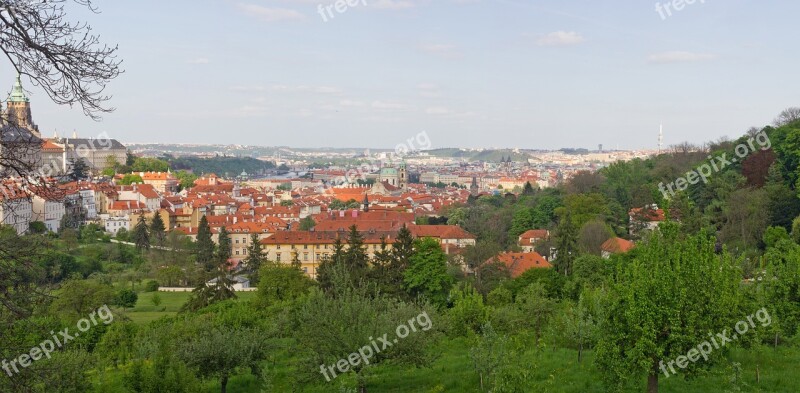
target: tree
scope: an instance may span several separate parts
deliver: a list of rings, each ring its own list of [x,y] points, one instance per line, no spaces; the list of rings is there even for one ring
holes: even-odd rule
[[[43,222],[39,221],[32,221],[29,226],[29,232],[33,234],[43,234],[47,232],[48,230],[46,226]]]
[[[364,239],[358,230],[356,225],[352,225],[347,239],[347,247],[343,252],[341,261],[345,267],[351,280],[353,286],[361,285],[362,281],[366,276],[369,263],[369,257],[364,243]]]
[[[471,348],[469,354],[476,372],[478,373],[482,392],[487,385],[494,387],[496,378],[500,369],[506,365],[509,361],[510,356],[509,341],[508,337],[498,334],[494,329],[491,324],[487,322],[482,328],[482,335],[477,345]]]
[[[138,295],[135,291],[126,288],[119,291],[116,295],[114,303],[116,305],[125,308],[134,308],[138,299]]]
[[[160,296],[156,291],[152,296],[151,299],[151,303],[156,307],[160,306],[162,304],[162,300]]]
[[[259,363],[267,358],[269,346],[266,338],[263,333],[254,329],[223,326],[215,326],[205,322],[205,329],[199,329],[196,335],[187,336],[179,346],[177,350],[177,356],[190,367],[196,369],[199,375],[206,378],[211,377],[218,377],[220,382],[221,393],[226,393],[229,378],[241,369],[248,369],[255,374],[259,374],[261,367]]]
[[[56,313],[72,318],[82,318],[105,304],[111,304],[115,298],[115,294],[111,286],[90,280],[70,280],[63,283],[57,297],[51,305],[51,309]]]
[[[448,310],[448,316],[451,334],[458,336],[463,336],[469,334],[480,333],[481,328],[488,320],[488,310],[484,304],[482,295],[476,291],[474,287],[467,283],[463,284],[453,288],[450,292],[450,299],[454,307]]]
[[[134,172],[166,172],[169,168],[169,162],[155,158],[143,157],[136,157],[130,169]]]
[[[528,196],[532,196],[535,192],[534,188],[533,187],[529,181],[527,182],[526,182],[522,192],[523,195]]]
[[[260,277],[260,270],[264,260],[263,251],[258,234],[256,233],[252,233],[250,239],[250,243],[247,248],[247,257],[242,262],[245,270],[250,276],[251,284],[258,285]]]
[[[303,231],[308,231],[312,229],[316,224],[311,216],[308,216],[300,220],[300,230]]]
[[[199,222],[195,245],[195,259],[197,263],[204,267],[205,271],[211,271],[214,266],[215,243],[213,242],[211,230],[206,217],[202,216]]]
[[[178,171],[173,175],[179,180],[179,184],[181,189],[188,189],[194,187],[194,183],[199,177],[193,173],[188,172],[184,171]]]
[[[547,296],[547,290],[542,283],[536,282],[526,287],[516,296],[515,305],[527,318],[526,324],[534,332],[534,346],[538,345],[541,335],[556,309],[556,302]]]
[[[263,266],[259,272],[260,281],[258,285],[258,298],[263,304],[268,306],[274,303],[295,299],[305,294],[309,288],[313,286],[313,282],[303,271],[296,267],[292,266],[288,266],[276,263],[268,263]]]
[[[218,238],[216,254],[217,263],[222,264],[227,264],[229,259],[232,257],[232,248],[231,239],[229,233],[224,225],[220,230],[218,234]]]
[[[414,240],[414,252],[409,261],[409,265],[404,274],[404,280],[405,286],[410,295],[414,297],[424,297],[437,306],[445,306],[447,299],[447,295],[452,285],[452,278],[447,272],[446,262],[447,258],[437,240],[430,238]]]
[[[143,249],[150,249],[150,236],[146,221],[143,214],[141,214],[137,223],[131,235],[132,239],[136,246],[137,251],[141,253]]]
[[[136,174],[125,174],[122,179],[118,181],[118,184],[121,185],[142,184],[144,182],[141,176]]]
[[[791,107],[782,111],[776,118],[773,123],[776,127],[780,127],[794,122],[800,120],[800,107]]]
[[[369,374],[365,371],[382,364],[424,366],[430,364],[432,358],[426,349],[435,342],[436,335],[433,330],[433,316],[424,308],[368,291],[364,288],[349,288],[344,289],[335,296],[328,296],[320,291],[312,290],[308,299],[297,309],[297,326],[295,338],[303,344],[299,354],[303,362],[299,370],[303,380],[331,381],[341,373],[352,371],[356,376],[359,393],[366,393]],[[388,343],[372,345],[364,339],[370,337],[374,340],[388,337]],[[397,334],[395,341],[390,335]]]
[[[715,238],[704,233],[683,238],[678,224],[667,222],[628,255],[631,260],[624,264],[610,295],[606,321],[603,325],[596,351],[596,361],[609,389],[621,389],[631,375],[648,374],[648,393],[658,392],[659,374],[682,372],[690,375],[724,357],[724,347],[703,356],[703,361],[679,363],[675,369],[673,360],[708,342],[710,332],[724,332],[729,330],[745,311],[740,311],[738,296],[741,276],[729,253],[715,254]]]
[[[162,246],[164,245],[164,241],[166,237],[165,226],[164,222],[159,211],[156,211],[150,225],[150,233],[155,239],[157,245]]]
[[[209,283],[202,280],[199,283],[193,290],[188,302],[181,307],[181,312],[193,312],[209,306],[218,302],[230,299],[234,299],[237,297],[233,289],[233,281],[230,276],[228,271],[229,263],[226,261],[217,267],[215,276]]]
[[[84,158],[81,157],[72,161],[72,166],[71,171],[69,175],[70,178],[75,181],[87,178],[88,176],[89,168]]]
[[[572,268],[572,264],[578,253],[577,231],[569,212],[566,212],[561,218],[555,234],[556,248],[557,255],[555,261],[555,266],[558,271],[566,276],[570,274]]]
[[[601,247],[604,242],[613,236],[613,234],[606,224],[600,221],[592,221],[585,224],[580,230],[578,243],[579,247],[582,252],[597,255],[601,255]]]

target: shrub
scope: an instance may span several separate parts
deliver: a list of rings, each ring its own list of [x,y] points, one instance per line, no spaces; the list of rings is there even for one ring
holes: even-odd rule
[[[118,306],[125,308],[131,308],[135,306],[138,299],[138,294],[134,291],[130,289],[123,289],[118,292],[116,296],[115,303]]]
[[[155,292],[159,290],[160,285],[157,281],[153,280],[151,280],[146,282],[145,287],[145,291],[148,292]]]

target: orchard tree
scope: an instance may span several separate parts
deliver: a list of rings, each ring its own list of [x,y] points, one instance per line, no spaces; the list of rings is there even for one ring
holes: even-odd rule
[[[628,255],[629,261],[624,264],[610,295],[606,321],[602,325],[599,341],[596,350],[596,361],[609,388],[617,390],[625,388],[632,380],[636,380],[644,374],[648,375],[647,392],[657,393],[660,374],[670,375],[680,372],[690,376],[724,357],[726,347],[712,349],[690,362],[685,357],[697,355],[697,346],[709,341],[709,332],[721,332],[730,336],[730,329],[734,323],[752,310],[740,310],[739,290],[741,275],[736,263],[727,252],[715,254],[715,238],[704,233],[682,238],[679,225],[672,222],[665,222]]]
[[[406,289],[412,297],[424,297],[437,306],[446,306],[447,297],[453,282],[452,278],[447,271],[447,258],[438,241],[431,238],[414,240],[414,252],[409,261],[409,266],[404,273],[404,281]]]
[[[207,323],[207,329],[199,330],[197,335],[188,336],[179,346],[177,352],[178,357],[189,366],[197,370],[199,375],[206,378],[213,377],[219,378],[221,393],[226,393],[229,379],[240,370],[249,370],[258,376],[261,369],[260,362],[267,359],[269,346],[266,338],[262,332],[252,329],[223,326],[213,326]]]
[[[383,364],[422,366],[430,365],[432,358],[427,350],[436,340],[433,316],[425,309],[384,295],[368,292],[364,287],[358,288],[346,287],[337,292],[337,296],[329,296],[317,290],[312,290],[309,299],[303,303],[297,312],[296,339],[303,343],[300,354],[304,367],[299,369],[303,380],[331,381],[342,373],[353,372],[356,376],[359,393],[367,393],[368,370]],[[375,344],[365,340],[370,337]]]

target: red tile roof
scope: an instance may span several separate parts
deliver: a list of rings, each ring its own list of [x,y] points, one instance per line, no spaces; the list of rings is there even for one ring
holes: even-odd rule
[[[611,253],[624,253],[628,251],[634,247],[634,243],[630,241],[621,238],[615,237],[616,238],[611,238],[604,242],[601,246],[601,250]]]
[[[513,279],[521,275],[526,271],[535,268],[550,268],[553,266],[539,254],[535,252],[525,253],[512,253],[504,253],[488,260],[487,263],[490,263],[496,261],[504,264],[509,270]]]

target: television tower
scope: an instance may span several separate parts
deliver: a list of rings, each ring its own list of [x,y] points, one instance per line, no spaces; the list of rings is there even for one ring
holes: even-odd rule
[[[662,151],[663,141],[663,121],[660,125],[660,127],[658,139],[658,151],[659,155]]]

